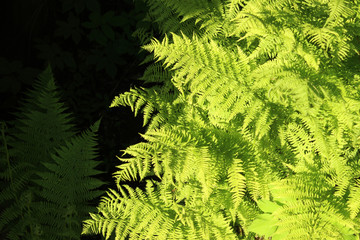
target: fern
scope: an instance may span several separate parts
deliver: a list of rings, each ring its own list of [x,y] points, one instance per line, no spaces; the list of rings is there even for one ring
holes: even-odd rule
[[[50,67],[48,67],[39,77],[38,81],[34,84],[34,89],[27,94],[28,98],[18,114],[13,126],[5,135],[2,127],[2,134],[1,149],[6,151],[1,156],[1,166],[6,165],[5,171],[1,172],[1,176],[5,181],[0,194],[0,205],[3,210],[0,213],[0,232],[5,235],[5,239],[80,239],[80,224],[84,216],[91,208],[87,205],[88,201],[93,199],[102,193],[96,190],[103,182],[90,177],[101,172],[94,169],[97,164],[94,160],[95,154],[94,149],[95,145],[94,132],[99,127],[99,122],[94,125],[89,132],[80,137],[75,136],[74,126],[70,123],[71,119],[64,106],[59,100]]]
[[[153,54],[155,62],[141,80],[159,83],[163,85],[145,89],[133,89],[116,97],[110,107],[130,106],[136,114],[142,110],[147,128],[143,135],[145,141],[129,147],[124,152],[128,157],[119,158],[122,163],[115,175],[120,194],[112,190],[89,220],[85,221],[84,233],[101,233],[108,238],[113,234],[116,239],[143,239],[147,237],[154,239],[222,239],[252,239],[255,234],[274,239],[356,239],[360,231],[358,218],[359,208],[359,161],[359,111],[360,101],[358,91],[359,69],[350,63],[359,57],[358,33],[359,29],[358,1],[299,1],[271,0],[187,1],[158,1],[148,3],[155,20],[164,27],[162,39],[153,39],[143,48]],[[154,189],[142,191],[125,187],[129,193],[122,191],[127,180],[141,181],[154,175],[159,178]],[[163,226],[164,222],[174,225],[172,229]],[[138,215],[149,213],[143,220]],[[175,14],[170,20],[169,10]],[[132,215],[128,206],[134,206]]]
[[[171,201],[171,194],[167,194],[166,199],[159,198],[159,192],[155,190],[153,182],[147,182],[146,195],[139,189],[134,190],[125,185],[121,191],[121,195],[114,190],[110,190],[107,197],[103,199],[98,209],[102,216],[91,214],[94,219],[85,221],[84,228],[84,233],[102,230],[102,234],[108,239],[114,231],[115,233],[115,240],[124,239],[129,234],[131,239],[148,239],[159,238],[164,239],[168,238],[173,239],[210,239],[213,235],[218,238],[225,237],[225,239],[236,239],[234,234],[228,226],[228,221],[221,214],[211,213],[211,208],[204,206],[198,208],[194,206],[189,208],[184,215],[184,207],[179,204],[173,203],[169,206],[164,203]],[[128,195],[124,190],[128,190]],[[159,186],[160,190],[161,191],[162,186]],[[175,216],[178,216],[176,221]]]

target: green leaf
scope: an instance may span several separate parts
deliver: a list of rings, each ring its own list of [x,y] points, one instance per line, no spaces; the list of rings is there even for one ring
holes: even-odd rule
[[[115,34],[113,30],[110,26],[106,24],[107,25],[102,25],[101,28],[102,32],[104,33],[106,37],[113,41],[115,38]]]
[[[272,236],[271,240],[281,240],[286,239],[286,238],[289,233],[288,231],[283,231],[285,232],[277,233],[277,232],[272,235],[271,238]]]
[[[102,17],[102,21],[103,19],[104,23],[108,23],[112,22],[114,16],[114,12],[113,11],[110,11],[106,12]]]
[[[262,211],[267,213],[271,213],[278,209],[280,207],[282,207],[276,203],[265,199],[262,199],[257,202],[257,203],[259,207]]]
[[[248,228],[249,231],[253,232],[262,236],[264,235],[267,236],[271,236],[277,229],[276,225],[275,227],[274,225],[275,221],[274,217],[270,214],[261,214],[257,216],[257,217],[251,224]]]

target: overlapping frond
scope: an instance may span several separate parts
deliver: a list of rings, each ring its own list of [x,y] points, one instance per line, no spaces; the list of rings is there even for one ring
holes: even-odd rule
[[[90,177],[100,173],[94,169],[97,165],[93,160],[95,156],[94,149],[95,142],[94,133],[88,133],[80,137],[75,137],[76,133],[69,114],[63,112],[67,110],[60,101],[50,67],[48,67],[40,76],[36,82],[33,90],[29,92],[28,97],[17,115],[18,119],[10,125],[15,125],[5,132],[3,127],[0,143],[0,164],[1,168],[0,177],[5,182],[1,182],[0,199],[0,235],[9,240],[18,239],[78,239],[81,232],[81,222],[86,214],[90,209],[86,203],[100,195],[95,189],[101,186],[102,182]],[[55,150],[66,144],[61,150]],[[97,123],[93,131],[100,125]]]
[[[204,206],[194,206],[185,210],[185,207],[174,202],[169,206],[159,194],[159,184],[148,181],[146,191],[144,192],[138,188],[135,190],[125,185],[121,189],[121,195],[113,190],[109,190],[107,197],[104,197],[98,208],[100,214],[91,214],[92,219],[86,220],[84,224],[84,233],[91,232],[102,233],[108,240],[114,232],[116,240],[124,239],[128,236],[131,239],[220,239],[236,239],[234,234],[228,226],[228,221],[219,214],[212,213]],[[172,200],[167,199],[168,202]]]
[[[168,209],[159,215],[166,213],[177,234],[185,239],[210,239],[210,232],[214,238],[232,239],[234,232],[241,237],[250,239],[253,233],[277,239],[353,239],[359,232],[358,178],[359,136],[359,69],[349,63],[358,58],[360,48],[358,32],[360,28],[357,1],[321,1],[315,0],[303,1],[269,0],[185,1],[159,0],[149,4],[152,11],[157,12],[158,22],[166,22],[171,10],[177,20],[169,20],[164,26],[164,34],[161,40],[153,39],[143,48],[153,54],[156,63],[150,67],[142,79],[160,83],[164,86],[147,89],[134,89],[117,97],[111,106],[128,105],[136,112],[143,110],[145,123],[154,122],[143,135],[145,142],[134,145],[125,150],[131,158],[120,158],[124,163],[116,174],[118,187],[127,180],[141,180],[155,174],[160,180],[158,192],[147,191],[145,195],[131,195],[131,201],[143,201],[134,209],[148,209],[145,200],[161,200]],[[108,236],[116,228],[117,220],[108,220],[103,213],[115,214],[117,207],[127,209],[124,202],[130,199],[120,195],[111,199],[112,203],[107,207],[103,204],[98,214],[94,214],[85,226],[86,232],[99,232],[108,222],[113,224],[102,234]],[[122,238],[127,234],[135,239],[145,237],[138,232],[144,225],[151,225],[150,236],[156,239],[165,239],[151,233],[161,227],[163,219],[151,224],[152,210],[148,210],[150,217],[137,224],[137,210],[133,218],[127,214],[120,228],[127,226],[125,233],[115,232]],[[189,23],[184,29],[167,27],[180,19],[182,24]],[[229,226],[233,227],[233,233],[229,233]]]

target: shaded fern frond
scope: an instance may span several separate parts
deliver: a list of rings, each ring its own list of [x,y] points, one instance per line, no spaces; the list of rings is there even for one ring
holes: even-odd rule
[[[96,189],[103,185],[103,182],[92,177],[92,176],[102,173],[94,168],[100,163],[93,160],[96,156],[95,150],[95,133],[100,125],[98,121],[91,129],[80,136],[76,136],[66,141],[65,145],[56,150],[52,156],[53,162],[43,162],[44,166],[47,168],[48,172],[36,172],[40,179],[34,180],[41,189],[39,193],[43,200],[36,205],[36,214],[44,230],[44,235],[56,238],[59,232],[68,234],[65,237],[77,239],[81,228],[81,222],[92,208],[83,204],[99,196],[104,192]]]
[[[9,240],[16,239],[78,239],[81,232],[81,221],[90,209],[87,204],[100,194],[95,189],[102,185],[102,181],[89,177],[101,173],[94,169],[98,164],[92,160],[95,156],[93,149],[95,143],[94,133],[89,133],[77,138],[71,116],[66,112],[67,108],[60,101],[50,67],[48,67],[39,77],[34,86],[34,90],[30,91],[26,100],[16,117],[13,128],[9,128],[6,135],[2,129],[0,157],[0,166],[7,166],[0,173],[1,178],[6,182],[1,183],[0,198],[0,234]],[[94,130],[99,126],[98,122],[92,130]],[[4,156],[2,150],[6,150]]]

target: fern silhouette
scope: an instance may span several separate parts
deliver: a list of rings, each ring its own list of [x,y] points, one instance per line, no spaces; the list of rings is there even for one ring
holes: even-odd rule
[[[28,99],[24,103],[14,122],[9,124],[15,127],[7,130],[2,122],[1,155],[0,163],[1,169],[0,176],[2,180],[0,196],[0,205],[2,210],[0,214],[0,233],[7,239],[80,239],[81,227],[81,222],[91,209],[87,202],[102,194],[102,190],[95,190],[102,185],[102,181],[90,177],[101,172],[95,169],[98,164],[94,159],[96,155],[95,133],[99,126],[99,122],[95,123],[89,130],[80,136],[76,135],[75,128],[71,123],[72,119],[59,99],[50,66],[40,75],[34,87],[27,95]]]
[[[83,233],[100,233],[107,239],[113,236],[117,239],[234,239],[254,239],[255,235],[273,239],[358,239],[360,233],[359,208],[359,119],[359,69],[353,66],[352,60],[359,58],[359,2],[334,0],[326,1],[241,0],[219,1],[196,0],[192,1],[158,0],[149,2],[149,14],[163,29],[162,40],[154,39],[142,48],[152,53],[156,62],[148,68],[142,79],[146,82],[157,82],[163,85],[150,88],[133,88],[115,98],[110,107],[130,106],[135,113],[142,112],[147,130],[142,136],[145,141],[129,147],[125,150],[118,170],[114,175],[119,190],[110,190],[100,203],[97,213],[92,213],[84,223]],[[126,181],[142,181],[149,176],[157,176],[161,181],[151,181],[145,190],[129,188]]]

